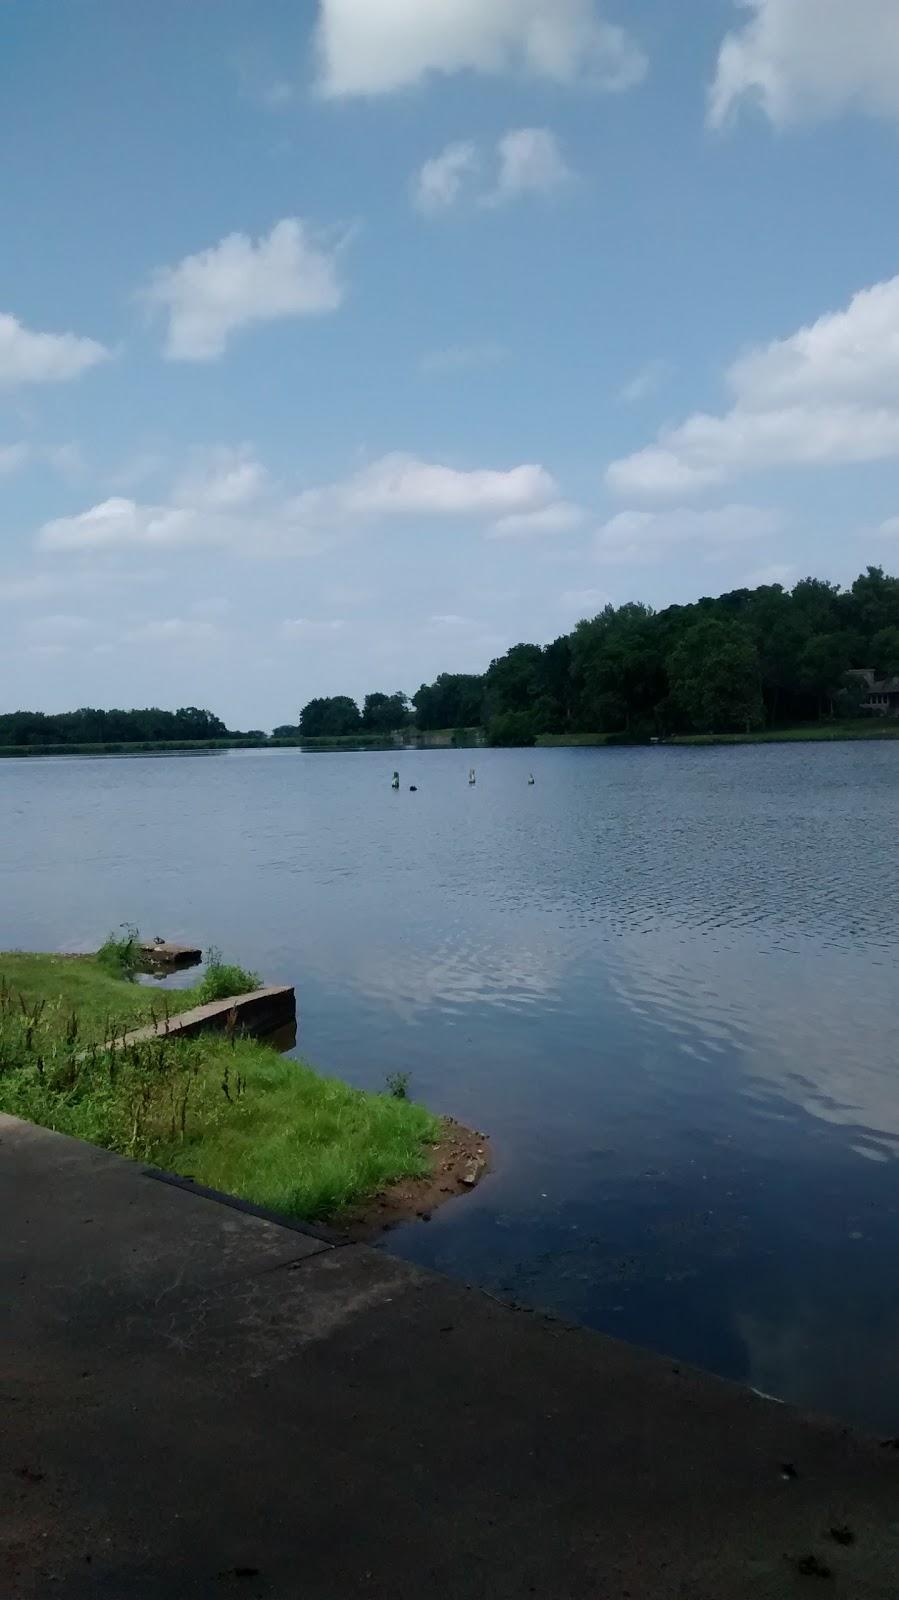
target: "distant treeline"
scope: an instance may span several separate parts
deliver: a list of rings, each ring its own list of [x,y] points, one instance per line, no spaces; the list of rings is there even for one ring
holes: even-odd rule
[[[899,675],[899,581],[873,566],[847,590],[821,579],[805,578],[788,592],[779,583],[741,590],[656,612],[640,602],[611,607],[544,647],[522,642],[491,663],[484,675],[443,674],[408,699],[402,692],[367,694],[361,708],[348,696],[313,699],[301,710],[299,726],[276,729],[276,736],[317,738],[398,732],[415,725],[420,731],[485,726],[493,744],[529,744],[539,735],[619,734],[636,738],[677,734],[743,732],[838,715],[843,718],[857,714],[867,691],[852,669],[871,669],[881,676]]]
[[[138,710],[102,710],[90,708],[55,715],[25,711],[0,714],[0,746],[136,744],[202,742],[242,737],[229,730],[221,720],[208,711],[194,707],[186,707],[173,712],[154,708]]]
[[[872,566],[847,589],[817,578],[804,578],[789,592],[777,584],[745,589],[656,612],[640,602],[611,607],[546,646],[518,643],[480,674],[442,674],[409,699],[403,692],[367,694],[361,707],[347,695],[314,699],[303,707],[298,724],[274,729],[275,740],[365,738],[371,741],[403,732],[485,728],[492,744],[531,744],[537,736],[572,737],[595,735],[640,739],[655,736],[740,733],[857,715],[869,690],[855,672],[867,668],[880,677],[899,676],[899,579]],[[236,733],[210,712],[190,706],[176,711],[84,709],[56,716],[22,711],[0,715],[0,746],[72,746],[234,741],[266,742],[264,733]]]

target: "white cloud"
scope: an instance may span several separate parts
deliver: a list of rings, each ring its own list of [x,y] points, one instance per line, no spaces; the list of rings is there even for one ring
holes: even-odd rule
[[[309,491],[293,504],[299,513],[331,520],[358,520],[388,516],[459,517],[496,517],[539,508],[554,498],[557,491],[553,477],[540,465],[523,465],[507,470],[466,470],[425,462],[411,455],[397,453],[383,457],[344,482],[322,489]]]
[[[511,538],[550,535],[570,531],[581,526],[586,519],[586,514],[582,507],[568,501],[556,501],[538,509],[510,514],[496,521],[490,531],[490,538]]]
[[[440,154],[424,163],[412,182],[412,202],[425,215],[434,216],[449,212],[465,198],[483,207],[494,208],[528,196],[547,198],[573,182],[574,175],[566,161],[557,135],[547,128],[511,129],[498,140],[494,150],[483,152],[472,140],[450,143]]]
[[[880,535],[890,538],[895,537],[899,537],[899,516],[893,516],[883,521],[880,525],[877,531]]]
[[[473,626],[471,619],[455,614],[440,614],[429,617],[429,624],[437,627],[449,629],[468,628]]]
[[[197,538],[201,532],[195,510],[183,507],[142,505],[124,497],[113,497],[79,514],[56,519],[44,524],[38,535],[38,545],[45,550],[69,551],[149,545],[179,545]]]
[[[22,442],[0,447],[0,477],[13,473],[25,464],[30,454],[28,446]]]
[[[170,317],[164,353],[171,360],[207,361],[222,355],[231,333],[250,324],[287,318],[324,314],[338,309],[344,294],[337,272],[337,249],[296,218],[287,218],[276,223],[269,234],[255,241],[241,232],[229,235],[216,245],[156,273],[145,295],[150,304],[163,308]]]
[[[709,121],[719,127],[744,100],[759,103],[772,122],[780,126],[804,119],[820,118],[853,108],[892,118],[899,117],[899,8],[894,0],[738,0],[753,13],[741,28],[725,37],[710,98]]]
[[[99,342],[69,333],[58,334],[30,331],[11,315],[0,313],[0,386],[67,381],[110,357],[110,351]]]
[[[392,92],[420,82],[432,73],[451,74],[468,70],[490,75],[520,72],[565,84],[581,82],[616,92],[641,82],[648,68],[644,54],[625,30],[603,19],[595,0],[425,0],[321,0],[316,42],[322,91],[328,96],[372,95]]]
[[[497,185],[490,203],[502,204],[525,195],[547,196],[567,186],[573,179],[573,174],[564,157],[559,139],[552,131],[544,128],[525,128],[510,131],[500,139],[498,146],[499,169]]]
[[[346,479],[289,496],[272,483],[248,446],[235,450],[220,448],[198,455],[189,471],[176,481],[169,500],[149,504],[116,495],[82,512],[45,523],[36,534],[39,549],[58,552],[127,551],[194,545],[215,545],[245,554],[314,550],[384,519],[481,519],[488,523],[545,510],[558,522],[570,527],[575,509],[560,501],[553,477],[540,465],[522,465],[507,470],[489,469],[462,470],[399,453],[382,457]],[[537,523],[531,531],[551,531]]]
[[[412,192],[414,205],[425,215],[434,215],[452,208],[477,174],[480,163],[477,147],[470,140],[449,143],[441,153],[425,162],[413,181]]]
[[[237,449],[217,447],[199,454],[190,470],[175,484],[174,497],[178,503],[203,509],[227,511],[246,506],[259,500],[269,488],[268,473],[248,445]]]
[[[733,363],[726,377],[735,402],[724,415],[695,414],[679,427],[664,429],[656,443],[609,466],[606,480],[617,494],[660,498],[685,496],[724,482],[744,472],[772,467],[869,462],[899,456],[899,281],[897,277],[857,293],[845,310],[827,315],[789,337],[750,352]]]
[[[650,564],[677,553],[687,546],[712,559],[726,552],[736,543],[755,540],[775,534],[783,527],[783,516],[778,511],[739,504],[731,504],[704,510],[684,508],[661,511],[629,510],[619,513],[598,529],[595,538],[595,553],[598,560],[610,564]]]

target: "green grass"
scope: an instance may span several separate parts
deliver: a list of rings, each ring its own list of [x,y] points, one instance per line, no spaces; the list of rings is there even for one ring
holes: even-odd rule
[[[538,735],[536,739],[536,746],[543,748],[586,747],[603,747],[609,744],[612,736],[603,734],[572,733],[570,734],[546,734]]]
[[[63,1034],[73,1011],[77,1013],[83,1037],[89,1042],[102,1042],[108,1024],[112,1024],[111,1033],[121,1033],[122,1026],[137,1027],[164,1015],[167,1009],[170,1015],[200,1004],[198,986],[182,989],[164,988],[125,981],[105,968],[96,956],[74,956],[13,952],[0,954],[0,982],[22,997],[28,1005],[44,1002],[44,1019],[55,1036]]]
[[[268,1208],[308,1220],[337,1217],[344,1208],[374,1195],[399,1178],[425,1175],[429,1169],[428,1149],[440,1139],[441,1121],[411,1101],[356,1090],[253,1042],[238,1042],[233,1051],[225,1040],[210,1041],[196,1129],[185,1141],[159,1145],[154,1156],[158,1163],[213,1188],[238,1195]],[[244,1079],[242,1096],[228,1104],[220,1090],[221,1072],[228,1065]]]
[[[861,722],[804,725],[794,728],[777,728],[746,733],[681,735],[668,738],[665,743],[676,745],[701,746],[724,744],[755,744],[789,742],[829,742],[853,740],[886,740],[899,738],[899,725],[872,720]]]
[[[219,950],[213,948],[208,952],[205,973],[198,990],[198,1003],[203,1005],[253,992],[262,986],[259,976],[233,963],[225,963]]]
[[[399,1179],[424,1175],[430,1170],[430,1150],[441,1136],[441,1121],[410,1100],[359,1091],[284,1057],[260,1042],[210,1033],[188,1041],[163,1037],[114,1051],[104,1045],[109,1035],[149,1019],[148,995],[160,1015],[160,994],[110,976],[94,958],[17,953],[0,956],[0,1110],[195,1179],[201,1183],[303,1220],[337,1219],[344,1208],[362,1203]],[[196,1003],[196,990],[166,991],[173,1011]]]

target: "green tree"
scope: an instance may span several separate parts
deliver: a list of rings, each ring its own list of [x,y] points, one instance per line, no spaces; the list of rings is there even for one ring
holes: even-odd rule
[[[700,732],[750,731],[762,725],[764,713],[760,684],[758,655],[752,635],[744,625],[709,618],[690,627],[669,660],[669,674],[675,702],[690,725]]]
[[[409,723],[409,702],[404,692],[399,691],[391,695],[377,692],[366,695],[363,707],[361,721],[363,730],[367,732],[388,734],[403,730]]]
[[[416,725],[423,731],[427,731],[480,726],[483,719],[484,679],[482,675],[460,674],[440,674],[432,685],[422,685],[413,698]]]
[[[816,697],[820,716],[826,704],[832,715],[834,698],[843,686],[845,677],[851,661],[851,644],[847,635],[839,632],[813,634],[804,647],[799,662],[800,683]]]
[[[885,575],[881,567],[868,566],[865,573],[856,579],[847,598],[850,623],[867,641],[891,628],[899,627],[899,579]]]
[[[345,696],[312,699],[301,711],[299,725],[301,735],[306,738],[341,737],[360,732],[360,714],[356,702]]]
[[[899,627],[891,626],[881,630],[871,639],[870,652],[870,664],[878,675],[882,677],[899,676]]]

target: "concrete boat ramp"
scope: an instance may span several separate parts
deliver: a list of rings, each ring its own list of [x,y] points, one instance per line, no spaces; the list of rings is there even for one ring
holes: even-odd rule
[[[899,1450],[596,1335],[518,1310],[364,1247],[305,1231],[174,1183],[76,1141],[0,1116],[0,1299],[3,1321],[0,1444],[0,1591],[4,1596],[157,1600],[238,1595],[289,1600],[524,1600],[773,1600],[782,1597],[895,1600],[899,1593]]]

